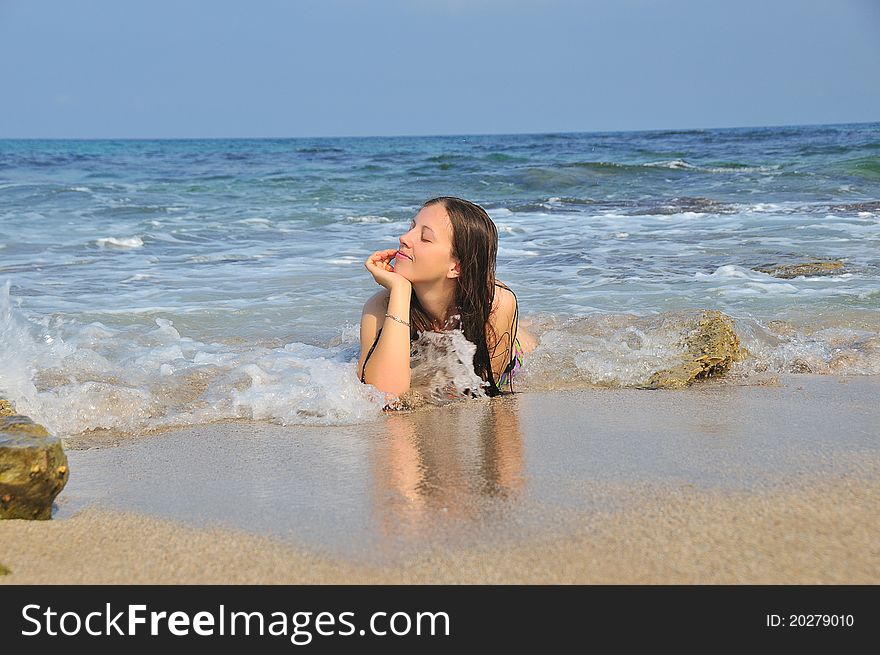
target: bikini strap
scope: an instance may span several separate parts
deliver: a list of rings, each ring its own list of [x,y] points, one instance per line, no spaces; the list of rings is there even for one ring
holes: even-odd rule
[[[511,354],[512,357],[505,370],[513,366],[516,360],[516,354],[514,345],[517,339],[518,325],[518,300],[516,294],[511,288],[495,279],[495,284],[511,292],[514,297],[515,304],[512,325],[512,337],[510,342]]]
[[[377,345],[383,328],[379,328],[376,337],[372,346],[368,352],[363,365],[361,378],[361,382],[365,384],[365,368],[368,361],[373,352]]]

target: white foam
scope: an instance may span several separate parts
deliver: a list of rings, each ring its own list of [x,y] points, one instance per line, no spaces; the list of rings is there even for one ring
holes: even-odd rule
[[[682,339],[684,324],[673,314],[661,314],[641,318],[617,314],[593,314],[569,319],[561,324],[551,316],[535,321],[530,329],[539,339],[539,346],[526,356],[520,375],[519,390],[538,390],[596,385],[607,386],[643,386],[655,372],[673,367],[688,359]],[[734,328],[747,352],[746,359],[734,365],[729,375],[744,376],[769,371],[789,373],[806,372],[823,374],[872,375],[880,373],[880,333],[837,326],[816,330],[808,334],[798,330],[784,335],[771,333],[751,319],[735,320]]]
[[[698,167],[702,170],[707,172],[732,174],[739,173],[759,173],[774,172],[779,170],[782,167],[778,165],[772,165],[768,166],[748,166],[735,168],[727,167]]]
[[[764,283],[752,281],[740,286],[730,287],[713,287],[708,289],[708,291],[717,293],[722,296],[742,296],[772,294],[797,294],[802,291],[796,285],[788,283]]]
[[[384,403],[385,395],[371,386],[360,383],[356,375],[356,362],[340,362],[317,356],[303,344],[289,344],[282,351],[277,351],[239,369],[251,382],[244,390],[232,389],[232,403],[237,415],[287,424],[327,424],[357,423],[377,418],[378,403]]]
[[[755,203],[755,204],[743,206],[743,210],[750,213],[788,213],[792,209],[790,205],[786,205],[778,203]]]
[[[748,350],[750,356],[743,361],[733,364],[731,375],[748,375],[756,372],[833,374],[856,375],[880,375],[880,349],[870,344],[877,341],[878,335],[868,331],[837,327],[821,329],[808,334],[801,330],[794,329],[785,334],[772,333],[759,323],[749,320],[738,323],[738,332],[743,347]]]
[[[645,165],[673,169],[694,169],[696,167],[680,159],[674,159],[676,160],[666,161],[651,162]]]
[[[392,222],[392,219],[388,217],[379,215],[360,215],[358,216],[347,216],[345,221],[352,223],[388,223]]]
[[[101,247],[113,247],[129,249],[139,248],[143,246],[144,244],[143,240],[138,236],[123,238],[110,237],[100,238],[95,242]]]
[[[706,274],[699,272],[694,274],[694,280],[712,280],[723,279],[738,280],[743,279],[761,282],[767,280],[777,279],[771,275],[736,265],[729,264],[720,266],[710,274]]]
[[[499,246],[498,251],[498,255],[511,256],[538,256],[541,254],[537,251],[500,247]]]
[[[377,419],[387,396],[370,385],[361,384],[356,375],[356,344],[328,350],[294,342],[282,348],[244,347],[236,351],[223,344],[201,343],[180,334],[169,319],[156,319],[154,328],[148,331],[117,330],[98,323],[85,326],[70,326],[67,340],[54,333],[49,340],[34,334],[35,328],[9,303],[8,285],[0,303],[0,334],[0,391],[15,403],[17,411],[27,414],[61,437],[99,428],[127,431],[205,423],[225,419],[247,417],[286,423],[319,424],[357,423]]]
[[[475,397],[484,397],[484,387],[489,385],[480,379],[473,370],[473,361],[476,350],[476,345],[468,341],[460,329],[453,329],[448,332],[439,332],[427,331],[420,334],[413,347],[411,362],[412,371],[411,376],[412,387],[419,390],[436,404],[445,404],[462,398],[467,390]]]
[[[239,253],[227,253],[220,253],[201,255],[193,255],[186,258],[186,262],[197,263],[219,263],[228,262],[251,261],[256,261],[265,258],[268,254],[260,254],[254,255]]]

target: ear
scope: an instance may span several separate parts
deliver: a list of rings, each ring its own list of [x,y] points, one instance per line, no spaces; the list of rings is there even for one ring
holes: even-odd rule
[[[460,276],[460,262],[456,260],[454,266],[451,267],[448,273],[448,277],[452,278],[456,278]]]

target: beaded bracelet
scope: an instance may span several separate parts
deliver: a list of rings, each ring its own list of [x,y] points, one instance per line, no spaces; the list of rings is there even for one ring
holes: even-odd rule
[[[387,314],[386,312],[385,317],[390,318],[408,327],[410,327],[410,323],[403,320],[399,318],[388,313]]]

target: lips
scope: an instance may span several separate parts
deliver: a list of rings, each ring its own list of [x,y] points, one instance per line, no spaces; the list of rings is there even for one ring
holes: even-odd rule
[[[407,260],[412,261],[412,258],[399,251],[396,254],[396,256],[407,259]]]

